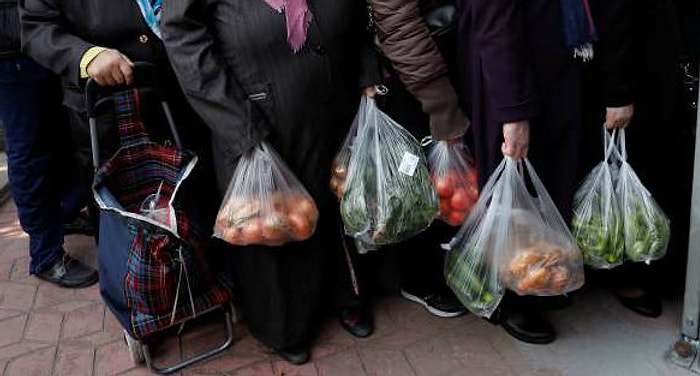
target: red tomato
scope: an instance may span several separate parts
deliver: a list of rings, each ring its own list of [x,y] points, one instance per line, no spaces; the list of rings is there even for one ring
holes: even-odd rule
[[[227,228],[223,233],[223,240],[231,244],[240,244],[241,242],[241,230],[240,228],[236,228],[230,227],[232,228]]]
[[[448,224],[452,225],[453,226],[457,226],[462,225],[464,221],[466,216],[466,213],[461,211],[454,211],[449,215],[448,220]]]
[[[462,188],[458,188],[453,194],[450,203],[453,209],[460,211],[465,211],[469,204],[469,197],[467,196],[467,192]]]
[[[452,209],[450,205],[450,199],[448,198],[442,198],[441,196],[439,204],[439,209],[440,213],[444,216],[448,216]]]
[[[263,227],[260,218],[256,218],[250,220],[243,228],[241,233],[242,241],[248,244],[258,244],[262,241],[263,237]]]
[[[470,184],[475,186],[478,185],[478,172],[476,168],[473,167],[468,170],[467,175],[467,182]]]
[[[309,238],[312,233],[312,229],[309,220],[302,216],[296,213],[293,213],[288,216],[288,221],[294,232],[295,236],[297,240],[304,240]]]
[[[440,197],[451,197],[453,190],[452,181],[449,176],[445,175],[446,176],[440,176],[435,179],[435,187],[437,192]]]
[[[308,198],[304,197],[297,203],[296,208],[296,212],[300,214],[306,218],[310,220],[317,218],[318,212],[316,206],[312,200]]]

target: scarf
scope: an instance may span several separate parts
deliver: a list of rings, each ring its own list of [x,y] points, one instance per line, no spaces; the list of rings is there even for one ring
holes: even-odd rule
[[[287,33],[287,42],[295,53],[301,49],[306,41],[308,28],[312,19],[312,14],[308,7],[306,0],[263,0],[265,3],[278,12],[285,13]]]
[[[162,36],[160,28],[160,22],[162,11],[162,0],[136,0],[139,7],[143,16],[144,20],[149,27],[152,31],[158,38],[162,39]]]
[[[575,58],[581,58],[584,62],[593,59],[593,48],[592,43],[597,39],[595,27],[593,22],[588,0],[560,0],[561,4],[565,41],[566,46],[571,49]]]

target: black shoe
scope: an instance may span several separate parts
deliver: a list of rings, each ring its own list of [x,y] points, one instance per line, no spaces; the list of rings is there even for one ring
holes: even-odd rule
[[[426,308],[429,312],[435,316],[443,318],[451,318],[460,316],[466,313],[466,309],[453,294],[412,294],[401,288],[400,294],[405,298],[413,302],[420,304]]]
[[[532,344],[548,344],[553,342],[556,338],[556,334],[551,324],[543,317],[537,313],[525,312],[511,311],[504,317],[500,321],[501,326],[513,337],[521,341]]]
[[[37,278],[53,283],[62,287],[71,288],[81,288],[90,286],[94,284],[98,281],[98,273],[92,268],[67,254],[64,254],[63,257],[58,259],[55,263],[36,275]]]
[[[275,350],[276,353],[282,358],[288,362],[295,365],[301,365],[308,362],[310,358],[310,352],[308,347],[304,346],[295,346],[280,350]]]
[[[634,297],[626,296],[617,289],[614,289],[614,294],[623,306],[632,311],[646,317],[656,318],[662,315],[662,308],[661,299],[656,295],[645,290],[639,297]]]
[[[340,317],[340,322],[343,328],[355,337],[361,338],[365,338],[371,335],[374,330],[371,314],[366,312],[365,310],[360,307],[353,306],[341,310]]]
[[[90,236],[94,236],[95,232],[95,228],[90,220],[84,212],[81,212],[80,214],[69,222],[63,224],[64,235],[79,234]]]

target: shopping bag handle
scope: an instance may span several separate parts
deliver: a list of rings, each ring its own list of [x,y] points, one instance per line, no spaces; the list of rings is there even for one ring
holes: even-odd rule
[[[101,86],[92,78],[87,81],[85,88],[86,106],[89,121],[93,166],[96,170],[99,166],[99,142],[97,134],[97,124],[96,119],[98,115],[98,110],[104,101],[113,101],[116,94],[131,90],[140,93],[153,92],[160,100],[161,106],[166,117],[175,144],[179,150],[183,150],[183,145],[175,124],[170,108],[160,90],[161,86],[158,77],[157,65],[147,62],[135,62],[133,68],[134,80],[132,85]]]

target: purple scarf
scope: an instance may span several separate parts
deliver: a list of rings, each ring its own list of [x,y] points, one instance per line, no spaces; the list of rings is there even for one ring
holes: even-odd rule
[[[596,32],[592,17],[588,0],[560,0],[561,4],[565,38],[565,42],[568,48],[572,50],[574,56],[587,61],[593,59],[593,49],[592,44],[596,39]]]
[[[303,46],[307,38],[307,30],[312,19],[312,14],[308,7],[306,0],[262,0],[277,12],[285,12],[287,32],[287,40],[292,49],[296,54]]]

